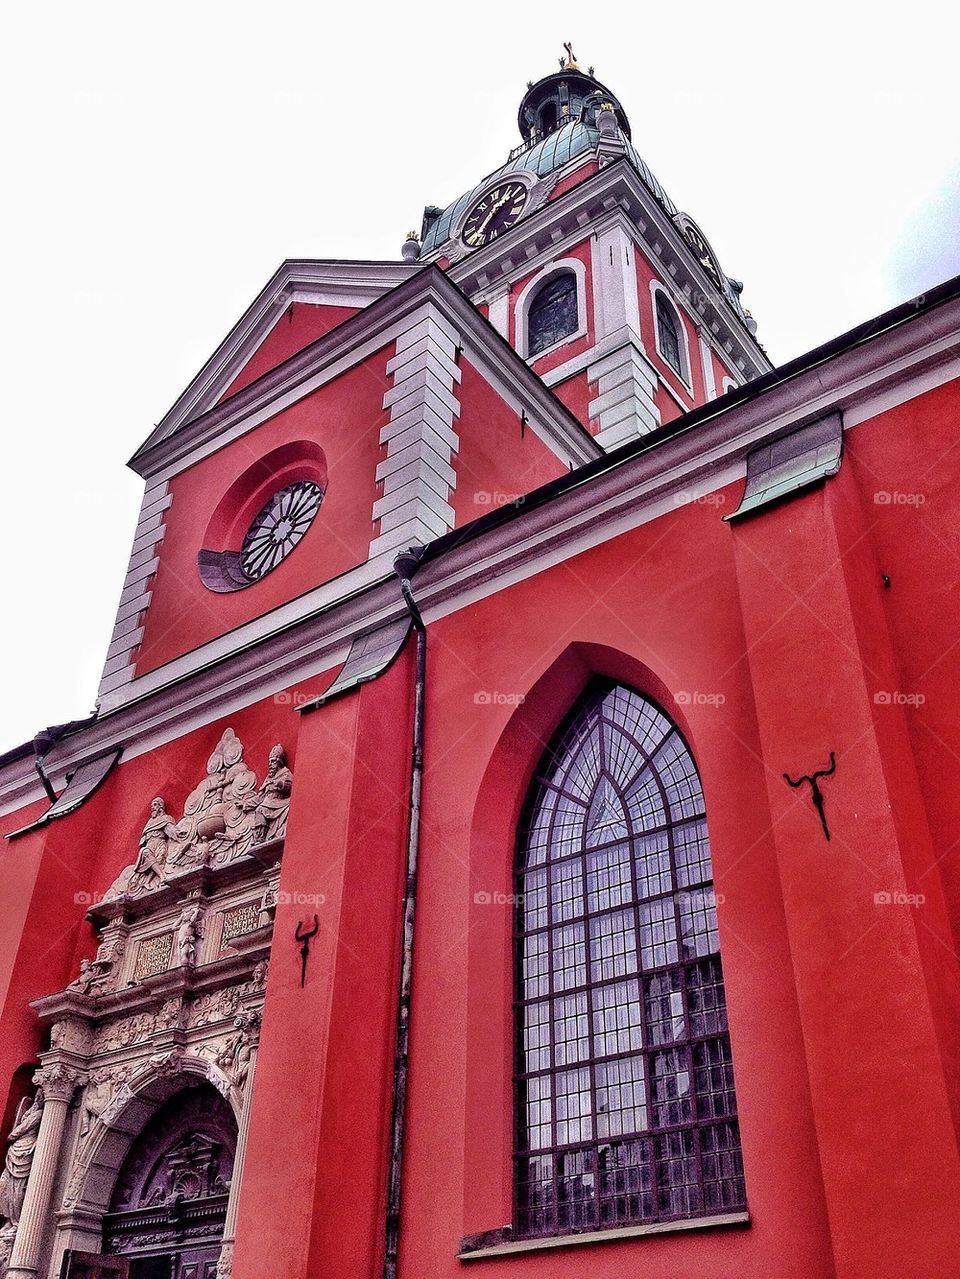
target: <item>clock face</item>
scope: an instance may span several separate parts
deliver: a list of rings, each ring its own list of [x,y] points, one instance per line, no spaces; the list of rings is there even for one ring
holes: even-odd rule
[[[478,202],[468,216],[462,232],[462,239],[468,247],[477,248],[489,243],[514,226],[522,214],[528,195],[526,186],[517,180],[504,182],[488,191]]]
[[[686,236],[702,266],[706,269],[718,286],[722,286],[719,269],[708,246],[700,233],[692,225],[688,225],[685,229]]]

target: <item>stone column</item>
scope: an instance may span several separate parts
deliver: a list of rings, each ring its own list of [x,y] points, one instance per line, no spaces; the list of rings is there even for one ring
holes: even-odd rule
[[[45,1234],[48,1228],[50,1201],[62,1152],[61,1147],[68,1109],[76,1089],[84,1078],[79,1072],[60,1063],[45,1066],[34,1077],[34,1082],[43,1093],[43,1111],[16,1237],[11,1255],[6,1279],[33,1279],[37,1275]]]
[[[242,1108],[238,1130],[237,1144],[225,1218],[223,1243],[216,1271],[217,1279],[231,1279],[238,1204],[248,1135],[253,1085],[256,1063],[260,1018],[258,1012],[250,1015],[247,1028],[249,1036],[249,1055],[246,1077],[244,1083]]]

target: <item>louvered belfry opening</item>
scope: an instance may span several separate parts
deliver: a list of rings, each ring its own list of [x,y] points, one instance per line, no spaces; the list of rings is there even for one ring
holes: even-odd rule
[[[624,686],[603,682],[591,687],[544,756],[528,799],[518,845],[516,884],[516,1078],[515,1222],[518,1235],[540,1236],[715,1215],[744,1208],[745,1192],[704,802],[696,765],[679,729],[653,702]]]

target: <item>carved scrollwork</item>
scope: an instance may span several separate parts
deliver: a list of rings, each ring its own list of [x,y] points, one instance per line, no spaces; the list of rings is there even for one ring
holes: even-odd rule
[[[55,1061],[43,1067],[34,1074],[33,1083],[43,1095],[44,1104],[54,1100],[70,1103],[78,1087],[86,1082],[87,1075],[61,1062]]]

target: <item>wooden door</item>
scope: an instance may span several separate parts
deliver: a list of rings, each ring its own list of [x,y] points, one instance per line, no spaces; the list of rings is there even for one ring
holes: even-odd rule
[[[130,1279],[130,1264],[127,1258],[70,1250],[64,1255],[61,1271],[61,1279]]]
[[[178,1267],[175,1272],[176,1279],[215,1279],[216,1270],[221,1248],[217,1247],[185,1251],[180,1254]]]

